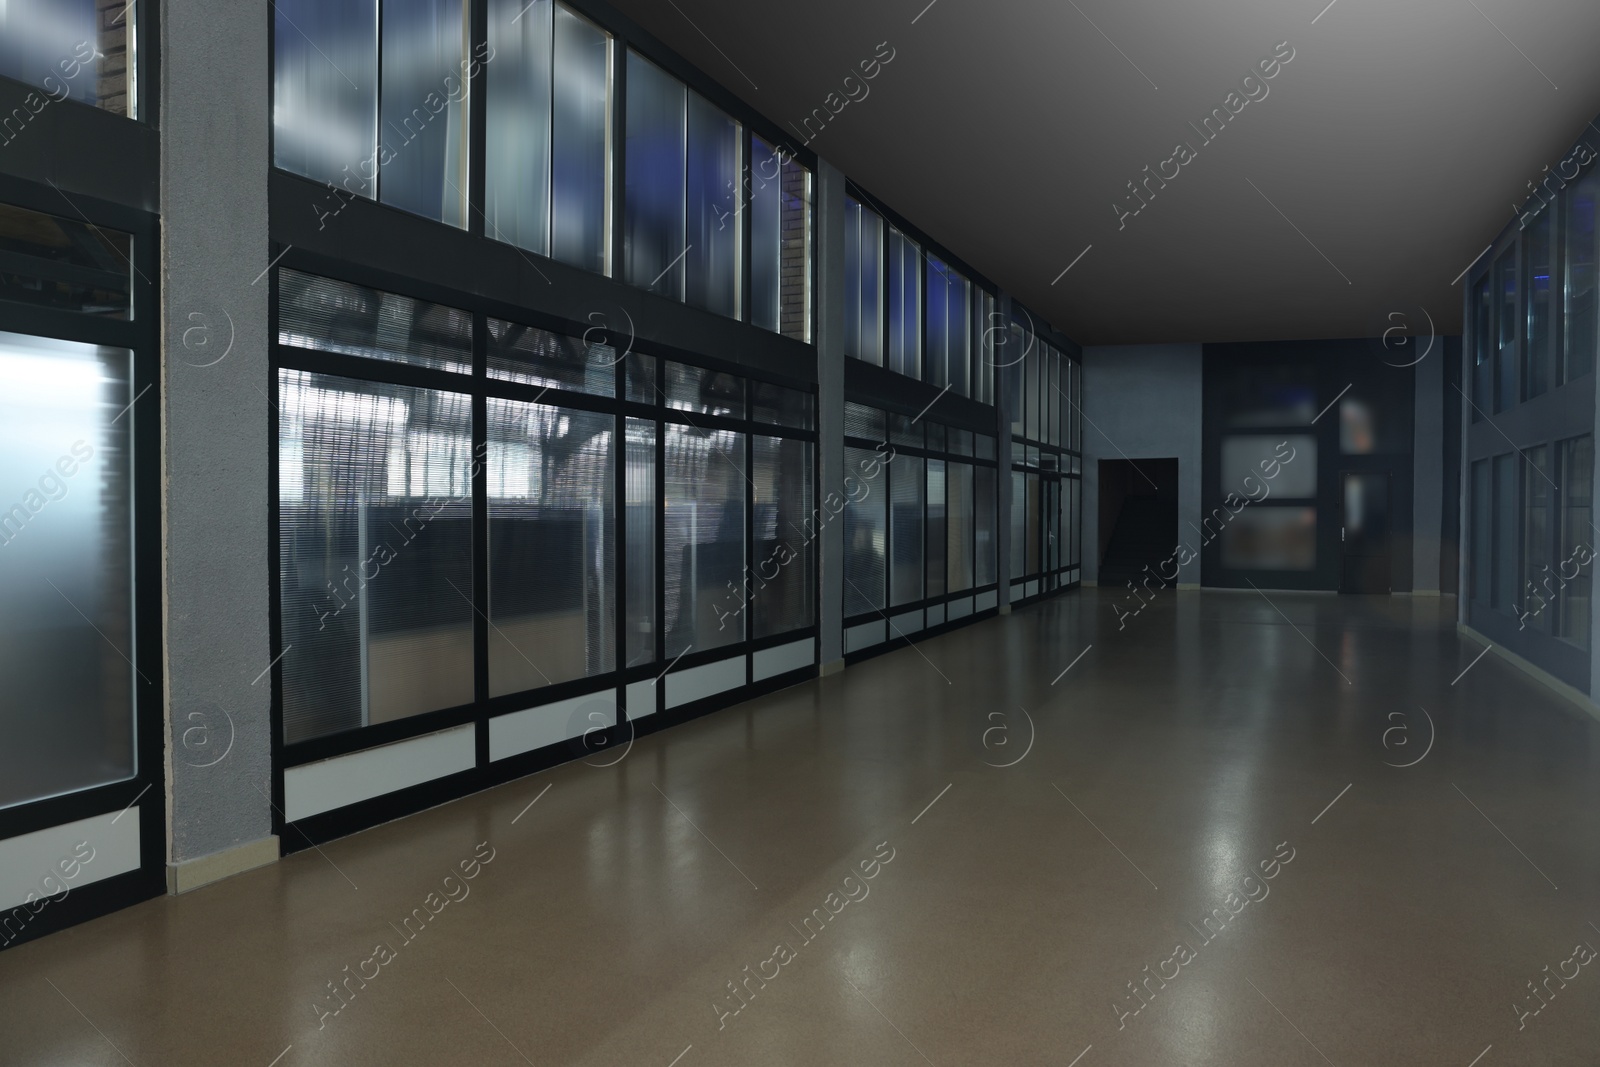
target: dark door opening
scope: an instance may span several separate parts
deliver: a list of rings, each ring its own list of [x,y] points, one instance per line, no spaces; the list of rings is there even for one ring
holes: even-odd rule
[[[1341,577],[1340,593],[1388,594],[1392,591],[1390,491],[1390,479],[1388,473],[1358,473],[1344,472],[1342,476]]]
[[[1122,585],[1154,574],[1160,581],[1159,568],[1172,557],[1178,543],[1178,460],[1174,458],[1151,459],[1098,461],[1099,499],[1099,560],[1098,580],[1101,585]]]

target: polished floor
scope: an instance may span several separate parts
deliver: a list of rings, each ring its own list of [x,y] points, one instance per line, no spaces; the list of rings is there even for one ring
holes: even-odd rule
[[[0,954],[0,1063],[36,1065],[478,1065],[1057,1064],[1063,1067],[1600,1064],[1600,857],[1600,726],[1454,633],[1454,600],[1170,591],[1120,622],[1109,591],[1087,590],[889,653],[845,671],[638,741],[614,766],[597,756],[324,847],[179,898],[163,898]]]

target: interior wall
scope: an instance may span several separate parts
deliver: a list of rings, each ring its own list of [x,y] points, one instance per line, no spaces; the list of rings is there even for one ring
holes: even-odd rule
[[[1090,347],[1083,349],[1084,415],[1083,531],[1099,531],[1099,464],[1100,460],[1173,458],[1178,460],[1179,533],[1200,521],[1202,434],[1202,347],[1199,343]],[[1099,537],[1084,537],[1082,573],[1087,584],[1098,582],[1100,552]],[[1179,568],[1179,585],[1199,585],[1201,563],[1198,556]]]

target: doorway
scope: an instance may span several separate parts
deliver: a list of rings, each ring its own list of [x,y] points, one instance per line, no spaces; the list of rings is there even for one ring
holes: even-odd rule
[[[1386,473],[1342,472],[1342,492],[1340,593],[1387,594],[1392,592],[1390,475]]]
[[[1099,499],[1099,557],[1098,580],[1101,585],[1118,585],[1143,577],[1147,565],[1153,573],[1173,555],[1178,541],[1178,460],[1174,458],[1098,461]]]

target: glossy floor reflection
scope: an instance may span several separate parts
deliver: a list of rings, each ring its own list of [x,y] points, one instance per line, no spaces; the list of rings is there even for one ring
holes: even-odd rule
[[[1577,945],[1600,947],[1600,725],[1549,695],[1493,654],[1472,665],[1481,648],[1456,639],[1452,600],[1170,592],[1119,624],[1110,596],[1090,589],[884,655],[848,670],[642,740],[610,769],[576,763],[311,851],[181,898],[163,898],[0,955],[0,1061],[9,1064],[507,1064],[1008,1064],[1149,1065],[1592,1064],[1600,1044],[1600,970]],[[444,882],[465,860],[476,878]]]

